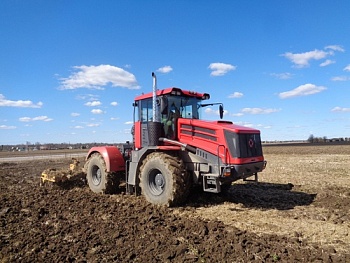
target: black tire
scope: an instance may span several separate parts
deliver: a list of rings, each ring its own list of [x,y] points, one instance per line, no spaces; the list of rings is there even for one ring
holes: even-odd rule
[[[143,195],[146,199],[149,202],[156,205],[169,206],[173,206],[181,204],[186,200],[189,193],[190,185],[190,179],[189,174],[185,171],[183,161],[177,157],[171,156],[167,154],[159,152],[155,152],[148,155],[144,161],[140,169],[140,185]]]
[[[95,152],[88,160],[86,164],[87,181],[89,186],[92,191],[96,193],[109,194],[113,194],[118,190],[119,182],[118,178],[115,174],[107,172],[105,161],[101,155]]]

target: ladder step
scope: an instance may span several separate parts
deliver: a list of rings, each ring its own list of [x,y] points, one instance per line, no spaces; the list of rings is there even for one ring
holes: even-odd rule
[[[203,175],[203,191],[208,192],[217,193],[221,192],[221,186],[219,180],[219,178],[215,176],[205,175]]]

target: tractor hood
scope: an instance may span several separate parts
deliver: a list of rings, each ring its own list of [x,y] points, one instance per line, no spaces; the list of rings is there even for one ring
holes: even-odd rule
[[[239,158],[247,159],[248,158],[255,158],[259,161],[263,160],[260,134],[259,130],[233,124],[231,121],[206,121],[194,119],[184,119],[180,118],[177,125],[178,129],[177,133],[179,141],[192,146],[193,147],[202,149],[215,155],[219,154],[222,159],[226,158],[231,160]],[[226,162],[228,160],[222,160]]]
[[[260,132],[259,130],[243,126],[237,125],[230,121],[219,120],[217,121],[208,121],[198,120],[197,125],[199,125],[202,123],[207,126],[208,125],[211,127],[219,129],[224,129],[231,130],[237,133],[245,132],[246,133],[256,133],[260,134]]]

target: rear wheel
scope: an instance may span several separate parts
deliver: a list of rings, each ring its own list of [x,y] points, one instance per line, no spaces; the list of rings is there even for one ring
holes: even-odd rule
[[[171,156],[165,153],[155,152],[146,157],[140,169],[140,186],[142,190],[142,193],[148,202],[158,205],[172,206],[180,204],[185,201],[188,195],[190,186],[189,174],[185,171],[183,161],[177,157]]]
[[[117,191],[119,185],[119,181],[117,175],[107,172],[105,161],[101,155],[95,152],[89,159],[86,164],[87,179],[89,187],[93,192],[98,193],[111,194]]]

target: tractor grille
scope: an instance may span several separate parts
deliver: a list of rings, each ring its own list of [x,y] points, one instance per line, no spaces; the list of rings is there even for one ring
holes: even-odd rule
[[[260,135],[260,134],[257,133],[249,134],[233,133],[235,132],[225,130],[224,133],[227,144],[229,148],[230,154],[235,158],[245,158],[261,156],[263,155],[262,150]]]

